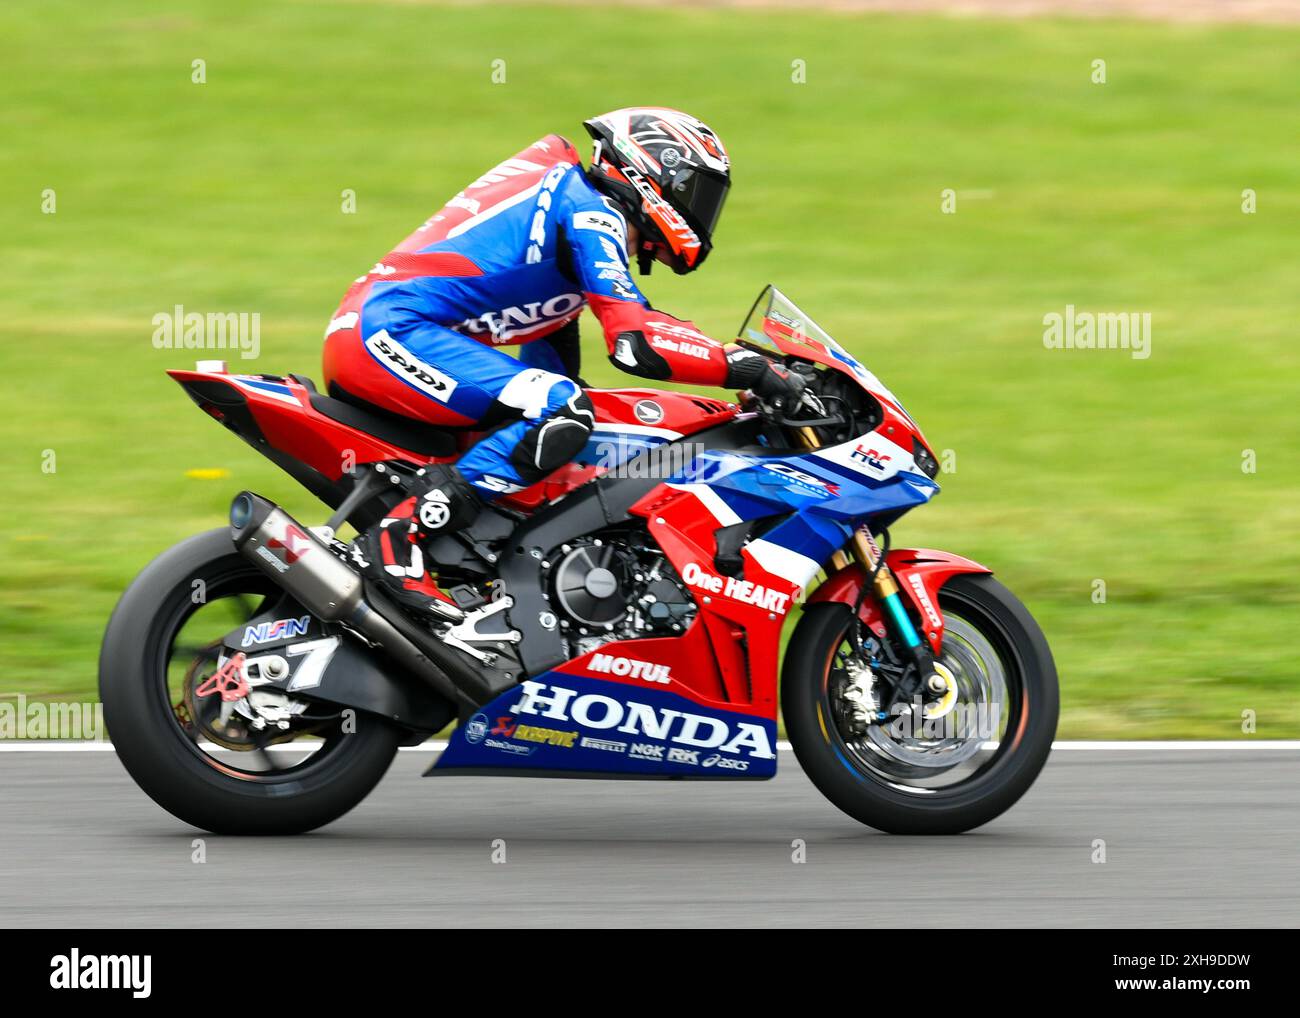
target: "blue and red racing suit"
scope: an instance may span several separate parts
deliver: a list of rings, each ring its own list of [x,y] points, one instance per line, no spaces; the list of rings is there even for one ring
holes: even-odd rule
[[[336,397],[365,401],[404,415],[446,426],[498,428],[464,453],[456,467],[481,497],[490,499],[532,484],[573,458],[586,442],[594,422],[590,402],[577,383],[576,318],[588,304],[600,321],[612,363],[635,375],[706,385],[724,385],[728,371],[725,348],[688,323],[653,310],[630,278],[625,217],[588,182],[573,145],[552,134],[505,161],[464,189],[351,287],[326,331],[324,362],[326,382]],[[520,345],[518,359],[501,347]]]

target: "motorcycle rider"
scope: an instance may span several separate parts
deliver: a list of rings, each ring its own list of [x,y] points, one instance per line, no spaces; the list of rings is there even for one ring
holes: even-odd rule
[[[718,135],[693,116],[667,108],[639,107],[613,111],[584,122],[594,144],[591,166],[584,168],[571,142],[548,134],[471,183],[350,288],[326,331],[323,367],[331,396],[442,426],[492,430],[451,465],[426,466],[413,495],[352,543],[352,560],[410,610],[438,613],[445,599],[425,570],[421,542],[468,526],[486,501],[530,486],[570,461],[584,447],[594,424],[593,405],[579,384],[578,315],[589,305],[602,327],[611,363],[644,378],[751,390],[770,401],[797,398],[803,381],[763,355],[708,338],[691,323],[652,308],[631,279],[629,257],[634,252],[642,275],[657,260],[684,275],[705,261],[730,183],[730,161]],[[501,347],[519,345],[517,359]]]

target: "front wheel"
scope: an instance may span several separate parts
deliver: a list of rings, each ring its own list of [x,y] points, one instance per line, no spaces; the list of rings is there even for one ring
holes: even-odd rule
[[[841,810],[868,826],[896,834],[955,834],[980,826],[1009,809],[1031,786],[1049,755],[1060,709],[1056,668],[1042,631],[1022,603],[989,575],[959,575],[944,585],[938,596],[945,623],[944,651],[937,660],[954,676],[957,703],[939,720],[899,715],[881,723],[863,724],[859,704],[844,697],[847,688],[855,698],[870,694],[872,662],[861,658],[860,649],[872,654],[871,639],[864,645],[852,639],[852,610],[842,602],[812,605],[792,635],[783,670],[782,705],[786,729],[800,764],[819,790]]]

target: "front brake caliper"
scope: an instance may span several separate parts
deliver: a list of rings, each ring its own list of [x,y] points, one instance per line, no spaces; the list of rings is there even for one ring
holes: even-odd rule
[[[845,706],[846,719],[856,733],[863,733],[875,720],[879,710],[874,691],[875,678],[869,666],[854,658],[849,658],[843,666],[847,679],[841,691],[841,697]]]

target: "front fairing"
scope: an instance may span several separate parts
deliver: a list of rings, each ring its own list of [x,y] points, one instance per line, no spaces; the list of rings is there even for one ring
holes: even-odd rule
[[[864,522],[879,530],[913,508],[930,500],[940,487],[917,468],[909,452],[871,432],[850,442],[800,453],[772,455],[714,451],[701,452],[688,469],[668,480],[670,486],[689,490],[707,505],[715,521],[728,524],[777,517],[784,518],[748,545],[768,570],[797,587],[805,587]]]
[[[887,426],[892,423],[911,433],[928,451],[929,447],[920,429],[894,393],[872,372],[776,287],[769,284],[761,293],[738,331],[737,344],[778,359],[792,358],[820,365],[846,377],[876,400],[887,420],[881,426],[890,434],[899,429]]]
[[[706,451],[693,461],[689,470],[673,478],[670,483],[694,482],[725,491],[745,508],[741,518],[755,518],[784,510],[809,513],[854,526],[884,513],[898,514],[928,501],[939,491],[939,485],[919,470],[910,452],[872,432],[861,438],[807,452],[770,455]]]

